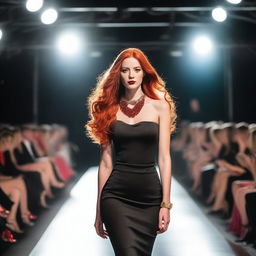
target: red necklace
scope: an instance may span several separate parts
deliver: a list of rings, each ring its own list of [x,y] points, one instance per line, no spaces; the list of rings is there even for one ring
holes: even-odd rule
[[[119,104],[120,105],[120,109],[123,113],[129,117],[135,117],[141,110],[144,104],[145,99],[145,95],[143,95],[137,100],[128,101],[124,100],[121,100]],[[128,104],[131,104],[135,106],[132,108],[128,107]]]

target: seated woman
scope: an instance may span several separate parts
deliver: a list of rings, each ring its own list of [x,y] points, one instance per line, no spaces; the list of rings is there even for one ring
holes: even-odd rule
[[[190,139],[183,151],[183,158],[186,162],[187,166],[187,169],[189,173],[189,177],[192,182],[195,181],[195,174],[193,171],[193,167],[192,167],[196,162],[199,157],[201,152],[197,142],[197,128],[199,124],[197,123],[191,123],[190,125],[189,123],[188,135]]]
[[[242,241],[246,240],[245,235],[248,231],[249,228],[248,223],[248,217],[246,211],[246,200],[245,198],[248,193],[256,192],[256,128],[250,132],[250,138],[248,141],[248,149],[249,153],[245,154],[241,153],[239,154],[240,160],[252,173],[254,178],[253,180],[237,180],[232,183],[232,192],[234,199],[235,204],[233,208],[231,222],[230,220],[229,230],[239,235]]]
[[[56,166],[57,173],[61,180],[66,183],[72,178],[75,173],[75,171],[70,167],[71,163],[69,148],[67,141],[67,129],[64,127],[55,125],[52,127],[45,125],[34,130],[34,139],[32,142],[40,158],[44,157],[48,157],[52,162],[54,166]]]
[[[25,172],[35,171],[40,173],[41,175],[43,184],[46,191],[46,195],[49,197],[53,198],[54,196],[51,190],[51,186],[57,187],[58,188],[62,188],[64,185],[64,183],[57,181],[57,180],[54,174],[50,161],[35,162],[28,150],[24,147],[24,143],[20,133],[19,129],[16,129],[14,133],[14,138],[11,144],[10,151],[11,158],[16,168]]]
[[[15,203],[4,193],[4,192],[0,187],[0,218],[5,219],[6,219],[9,214],[13,204]],[[3,221],[1,221],[0,226],[0,235],[1,239],[5,242],[15,243],[17,241],[14,236],[12,232],[12,231],[7,228],[6,227]]]
[[[3,192],[10,198],[13,203],[13,204],[6,218],[6,226],[13,231],[19,233],[23,233],[23,232],[20,228],[17,222],[17,210],[20,205],[20,207],[21,215],[23,223],[24,223],[30,226],[34,225],[34,223],[29,219],[34,218],[35,220],[36,216],[31,214],[32,213],[28,210],[27,199],[27,193],[24,181],[21,176],[7,180],[0,180],[0,187]]]
[[[214,203],[209,213],[224,213],[228,216],[233,206],[231,201],[226,201],[226,195],[231,194],[231,187],[229,184],[235,180],[242,179],[248,179],[252,180],[253,176],[251,172],[237,160],[237,154],[242,152],[246,149],[239,144],[239,136],[244,136],[244,130],[246,130],[245,126],[238,126],[235,128],[229,126],[224,128],[223,130],[227,136],[223,136],[223,142],[225,143],[223,146],[223,150],[221,150],[219,158],[216,162],[218,166],[218,170],[215,176],[214,183],[214,189],[213,193]]]
[[[8,130],[9,131],[2,131],[0,138],[0,153],[1,157],[0,166],[0,174],[1,180],[6,180],[11,179],[15,177],[22,176],[23,179],[26,185],[26,189],[27,191],[29,208],[32,211],[36,211],[38,207],[39,203],[44,207],[48,207],[45,203],[45,196],[46,194],[42,182],[40,174],[37,172],[29,171],[31,172],[24,172],[21,170],[17,169],[11,160],[11,156],[9,150],[11,147],[13,137],[12,133]]]
[[[215,133],[217,133],[216,124],[212,122],[207,124],[206,123],[203,127],[199,127],[198,129],[196,142],[197,142],[200,152],[200,153],[197,160],[191,165],[192,171],[194,174],[194,182],[192,186],[191,191],[195,191],[199,189],[201,184],[202,174],[204,171],[214,168],[214,161],[216,158],[220,149],[220,143],[216,143],[217,140],[215,138]]]

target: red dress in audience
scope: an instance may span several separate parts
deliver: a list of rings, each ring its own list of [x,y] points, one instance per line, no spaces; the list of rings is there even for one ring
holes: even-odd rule
[[[54,156],[54,161],[56,168],[57,166],[59,176],[60,176],[62,180],[66,182],[70,180],[74,173],[72,169],[70,168],[68,164],[64,158],[65,157],[60,156],[56,156],[55,158]],[[35,139],[37,139],[38,144],[42,151],[46,153],[46,149],[41,137],[39,136]]]
[[[63,157],[61,156],[56,156],[54,159],[54,160],[56,164],[62,179],[64,180],[62,181],[68,181],[72,177],[74,173],[72,169],[70,168],[69,167],[67,163]]]
[[[229,225],[227,230],[234,233],[239,236],[242,236],[242,231],[243,233],[241,218],[240,214],[236,206],[236,204],[234,204],[232,211],[231,221]],[[250,183],[243,183],[239,184],[240,187],[244,187],[252,184]]]

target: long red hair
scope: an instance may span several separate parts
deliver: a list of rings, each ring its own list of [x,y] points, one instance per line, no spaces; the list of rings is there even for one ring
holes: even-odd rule
[[[87,135],[92,139],[94,143],[103,144],[110,142],[110,132],[109,127],[112,122],[116,119],[116,115],[120,98],[124,95],[124,86],[120,85],[120,72],[122,63],[125,58],[132,57],[136,58],[140,63],[141,66],[145,73],[142,84],[142,90],[144,94],[153,99],[165,99],[169,104],[171,112],[171,116],[170,131],[173,132],[176,126],[175,122],[176,118],[176,109],[174,101],[165,87],[165,83],[153,67],[144,53],[139,48],[128,48],[120,52],[108,69],[98,76],[96,86],[93,90],[88,98],[87,106],[89,110],[90,120],[84,125],[87,130]]]

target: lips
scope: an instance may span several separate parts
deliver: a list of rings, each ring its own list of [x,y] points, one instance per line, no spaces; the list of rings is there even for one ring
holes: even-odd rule
[[[134,82],[136,81],[130,81],[127,83],[132,84],[136,83]]]

